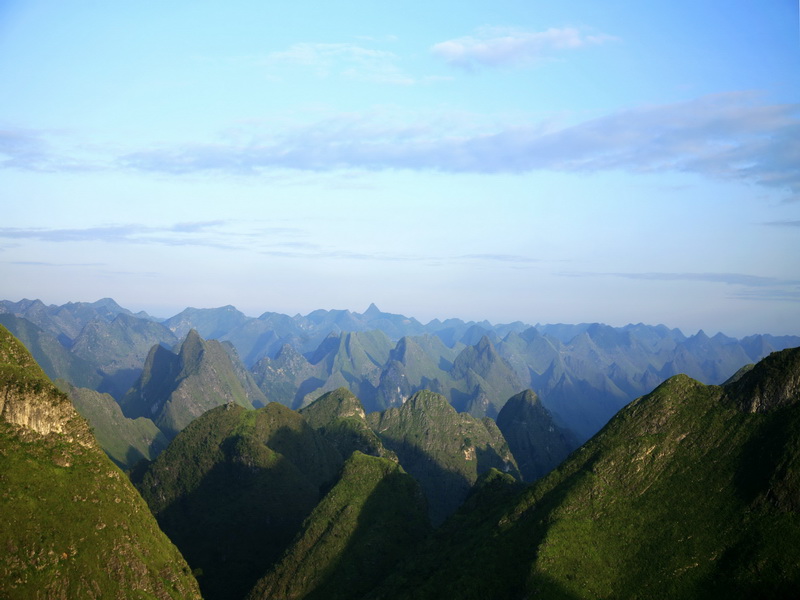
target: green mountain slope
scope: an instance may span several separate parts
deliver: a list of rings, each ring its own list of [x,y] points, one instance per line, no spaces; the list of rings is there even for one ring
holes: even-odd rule
[[[279,402],[288,407],[293,407],[301,405],[305,395],[319,389],[325,382],[328,377],[324,364],[313,365],[292,346],[287,344],[283,346],[274,358],[263,357],[251,368],[254,380],[270,401]]]
[[[565,459],[569,453],[577,447],[577,442],[569,431],[565,431],[555,423],[550,413],[543,405],[533,391],[527,390],[510,398],[498,414],[496,422],[517,462],[524,481],[535,481],[548,473]]]
[[[121,471],[101,452],[86,423],[77,413],[67,397],[52,385],[27,351],[5,328],[0,327],[0,515],[0,539],[3,545],[0,555],[0,598],[15,599],[107,598],[178,599],[201,597],[184,559],[159,529],[147,506]]]
[[[121,313],[111,322],[98,318],[87,323],[75,339],[71,349],[72,354],[81,358],[92,364],[103,377],[102,383],[97,387],[98,391],[110,393],[113,397],[119,399],[123,397],[139,375],[150,349],[158,343],[172,348],[179,340],[162,324]]]
[[[297,413],[277,403],[271,403],[259,410],[248,410],[234,403],[215,408],[195,420],[178,435],[142,476],[137,485],[164,531],[183,553],[192,568],[203,570],[198,579],[205,599],[241,599],[280,555],[323,495],[320,490],[333,482],[343,462],[339,453]]]
[[[417,483],[394,462],[386,459],[364,455],[356,450],[345,464],[338,481],[305,521],[302,531],[273,570],[258,582],[248,599],[257,600],[297,598],[327,600],[357,598],[369,590],[392,569],[401,558],[410,553],[429,531],[425,501]]]
[[[366,415],[359,399],[344,387],[324,394],[300,412],[309,424],[318,431],[330,442],[334,445],[343,457],[349,457],[353,452],[358,451],[368,455],[397,459],[395,455],[384,447],[380,439],[372,430],[367,422]]]
[[[120,403],[126,416],[132,418],[144,416],[152,419],[169,438],[173,437],[193,420],[212,408],[230,402],[250,408],[255,404],[262,405],[266,403],[266,399],[255,386],[242,381],[226,349],[216,340],[204,340],[192,329],[187,335],[177,355],[159,345],[152,347],[141,376]]]
[[[382,590],[381,598],[512,598],[540,596],[547,598],[795,598],[800,596],[800,348],[773,354],[726,387],[706,386],[686,376],[676,376],[623,410],[597,435],[548,476],[511,501],[475,511],[445,525],[435,539],[406,570],[416,575],[412,585],[395,576]]]
[[[421,391],[412,396],[403,406],[368,415],[369,424],[389,450],[395,452],[403,468],[419,482],[428,499],[432,524],[438,525],[461,504],[480,474],[494,467],[520,476],[517,465],[500,431],[491,419],[478,420],[468,414],[456,412],[443,396],[427,391]]]
[[[69,396],[78,412],[88,421],[101,447],[112,460],[123,469],[130,469],[141,459],[152,460],[168,445],[168,440],[152,421],[144,417],[130,419],[124,416],[118,403],[108,394],[102,394],[93,390],[67,385],[65,391]]]
[[[76,386],[93,388],[101,383],[102,378],[90,363],[70,353],[57,339],[53,334],[44,330],[27,319],[10,314],[0,314],[0,324],[8,329],[28,350],[33,356],[37,363],[51,380],[62,379],[68,381]]]

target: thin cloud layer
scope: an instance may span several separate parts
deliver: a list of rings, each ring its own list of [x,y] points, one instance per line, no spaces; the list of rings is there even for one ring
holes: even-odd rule
[[[431,48],[432,53],[451,65],[469,70],[481,66],[488,67],[521,66],[530,65],[550,57],[560,51],[571,50],[616,40],[614,36],[603,34],[586,34],[575,28],[552,28],[539,32],[535,32],[494,28],[484,28],[478,31],[477,36],[467,36],[438,43]]]
[[[494,131],[460,133],[444,128],[436,121],[394,125],[381,124],[370,115],[347,115],[279,133],[245,145],[209,144],[136,152],[119,159],[125,168],[176,174],[216,170],[245,174],[276,168],[322,171],[341,169],[387,170],[392,169],[429,170],[454,173],[520,173],[544,170],[571,172],[622,170],[633,172],[687,172],[720,179],[741,180],[800,193],[800,104],[767,105],[757,103],[758,96],[748,93],[727,93],[707,96],[685,102],[630,109],[552,131],[537,123],[513,125]]]
[[[75,228],[28,228],[0,227],[0,239],[21,240],[58,243],[71,242],[94,242],[117,243],[156,244],[175,246],[190,245],[214,247],[223,249],[233,247],[220,241],[216,229],[226,222],[217,220],[201,222],[181,223],[165,227],[156,227],[137,224],[129,224]]]
[[[730,294],[730,298],[749,300],[800,301],[800,280],[786,279],[764,276],[736,273],[646,272],[589,273],[585,272],[562,272],[560,276],[573,277],[614,277],[642,281],[692,282],[696,282],[729,285],[741,288],[734,291]]]

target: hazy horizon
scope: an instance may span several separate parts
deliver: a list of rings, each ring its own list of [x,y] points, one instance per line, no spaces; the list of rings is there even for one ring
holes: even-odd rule
[[[14,301],[39,298],[48,305],[110,297],[128,309],[168,317],[189,306],[208,308],[231,304],[251,317],[270,311],[301,315],[320,308],[363,312],[372,301],[382,310],[426,321],[449,318],[496,323],[641,323],[741,337],[759,333],[800,335],[800,47],[797,2],[749,3],[578,1],[563,5],[518,2],[484,5],[409,2],[402,5],[232,2],[109,3],[34,0],[0,3],[0,75],[10,93],[0,96],[0,282],[0,297]]]

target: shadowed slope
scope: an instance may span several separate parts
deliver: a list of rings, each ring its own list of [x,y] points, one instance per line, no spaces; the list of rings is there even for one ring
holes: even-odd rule
[[[260,580],[249,596],[249,600],[285,599],[328,600],[357,598],[368,591],[423,539],[429,530],[425,501],[417,483],[394,462],[355,451],[345,464],[338,482],[317,506],[304,523],[303,529],[273,571]]]
[[[321,490],[333,481],[342,463],[339,453],[308,425],[300,415],[277,403],[272,403],[254,412],[234,404],[217,407],[194,421],[180,433],[150,467],[137,485],[163,529],[181,550],[192,568],[203,570],[199,581],[206,600],[241,599],[280,555],[321,497]]]

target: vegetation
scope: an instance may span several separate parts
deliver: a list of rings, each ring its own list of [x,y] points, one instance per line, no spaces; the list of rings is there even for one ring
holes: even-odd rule
[[[503,407],[497,417],[497,425],[507,442],[512,453],[516,459],[524,481],[535,481],[548,473],[565,459],[578,445],[573,435],[556,424],[551,415],[532,390],[526,390],[510,398]]]
[[[360,400],[345,388],[341,388],[324,394],[300,412],[309,424],[316,429],[337,448],[343,457],[348,457],[355,451],[374,456],[389,457],[397,461],[397,457],[384,447],[380,439],[367,423],[366,416]]]
[[[254,402],[261,407],[267,400],[255,385],[251,386],[241,380],[228,352],[217,340],[204,340],[192,329],[176,354],[159,345],[154,346],[149,353],[141,376],[121,402],[124,413],[130,418],[152,417],[156,425],[170,438],[209,409],[230,401],[252,409]]]
[[[272,571],[259,581],[249,596],[249,600],[303,598],[310,600],[341,600],[360,597],[392,570],[400,559],[410,553],[429,531],[425,501],[417,483],[394,462],[355,451],[348,459],[336,484],[305,521],[301,532]]]
[[[242,598],[288,545],[322,496],[322,490],[330,488],[342,464],[340,454],[297,413],[275,402],[255,411],[230,403],[211,410],[185,428],[136,483],[163,529],[181,550],[192,568],[202,573],[198,580],[206,600]]]
[[[128,470],[141,460],[152,460],[168,445],[168,440],[150,419],[141,417],[130,419],[124,416],[119,405],[109,394],[102,394],[93,390],[75,387],[63,382],[58,382],[69,396],[78,412],[89,422],[100,446],[106,453],[120,468]]]
[[[142,499],[121,471],[99,449],[85,421],[76,413],[67,397],[53,386],[25,349],[4,328],[0,327],[0,515],[0,539],[4,540],[0,560],[0,596],[7,599],[106,598],[200,598],[197,585],[181,555],[160,530]]]
[[[463,512],[443,526],[427,546],[381,588],[376,598],[486,598],[513,598],[538,595],[548,598],[796,598],[800,592],[800,477],[800,369],[800,349],[773,354],[735,383],[726,387],[706,386],[685,376],[677,376],[622,411],[608,426],[552,473],[509,501]],[[781,400],[764,411],[752,412],[746,409],[764,391]]]
[[[419,482],[428,499],[432,524],[438,525],[462,503],[480,474],[493,467],[519,476],[516,462],[500,432],[491,420],[480,421],[465,413],[457,413],[443,396],[425,390],[417,393],[402,406],[369,415],[369,423],[387,448],[395,453],[404,469]]]

